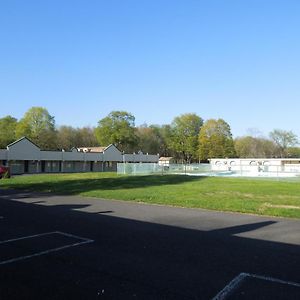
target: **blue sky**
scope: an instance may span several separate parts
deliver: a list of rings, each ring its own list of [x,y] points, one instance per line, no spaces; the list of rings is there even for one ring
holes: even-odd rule
[[[247,134],[250,128],[255,128],[266,136],[275,128],[291,130],[300,137],[299,115],[300,109],[300,1],[284,0],[211,0],[207,1],[195,0],[180,1],[172,0],[120,0],[98,1],[58,0],[32,1],[0,0],[0,117],[11,115],[19,119],[31,106],[44,106],[55,118],[57,125],[86,126],[96,126],[98,121],[114,110],[125,110],[136,116],[136,124],[168,124],[178,115],[189,112],[196,113],[205,120],[212,118],[222,118],[230,124],[234,137]]]

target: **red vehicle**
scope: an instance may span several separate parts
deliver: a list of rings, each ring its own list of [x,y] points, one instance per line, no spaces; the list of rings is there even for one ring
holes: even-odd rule
[[[9,178],[10,176],[10,171],[9,167],[1,166],[0,167],[0,179],[3,178]]]

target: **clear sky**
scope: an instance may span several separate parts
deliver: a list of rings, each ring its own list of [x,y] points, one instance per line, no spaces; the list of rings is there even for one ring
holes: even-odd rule
[[[284,0],[128,0],[35,0],[0,0],[0,117],[11,115],[19,119],[31,106],[44,106],[55,118],[57,125],[86,126],[96,126],[98,121],[113,110],[125,110],[136,116],[136,124],[169,124],[174,117],[187,112],[196,113],[205,120],[212,118],[222,118],[230,124],[234,137],[247,134],[249,128],[255,128],[267,136],[270,131],[276,128],[292,131],[300,136],[300,0]]]

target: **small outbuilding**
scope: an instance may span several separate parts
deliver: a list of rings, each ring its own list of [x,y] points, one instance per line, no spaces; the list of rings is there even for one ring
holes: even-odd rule
[[[169,167],[171,163],[172,164],[175,163],[175,162],[173,157],[160,157],[158,161],[158,165],[163,166],[165,166]]]

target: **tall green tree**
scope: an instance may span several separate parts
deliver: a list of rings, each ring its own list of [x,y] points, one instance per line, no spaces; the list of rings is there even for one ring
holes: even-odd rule
[[[298,140],[296,134],[295,134],[291,131],[287,131],[278,129],[274,129],[271,133],[270,131],[270,137],[275,143],[278,147],[281,158],[287,155],[287,153],[286,151],[288,147],[291,147],[298,143]]]
[[[95,128],[91,127],[83,127],[81,128],[77,128],[77,145],[80,147],[84,146],[91,147],[97,146],[99,145],[99,141],[98,143],[95,133]]]
[[[135,117],[131,114],[125,111],[112,111],[108,116],[102,119],[98,122],[98,126],[95,131],[98,142],[102,145],[106,145],[113,144],[117,147],[122,151],[131,151],[136,146],[137,142],[137,138],[135,134]]]
[[[171,132],[172,132],[171,125],[167,124],[165,124],[160,126],[158,125],[152,125],[150,126],[154,131],[157,137],[159,144],[159,151],[156,153],[159,153],[161,157],[162,156],[167,157],[174,156],[174,154],[170,146]]]
[[[136,128],[136,135],[138,139],[138,143],[136,147],[136,151],[142,150],[144,153],[155,154],[159,153],[160,149],[161,138],[155,128],[151,127],[149,127],[145,124]]]
[[[206,160],[212,158],[218,158],[235,157],[236,155],[232,136],[231,131],[229,124],[222,119],[210,119],[205,122],[200,130],[199,137],[199,155],[201,160]]]
[[[287,157],[294,158],[300,158],[300,147],[289,147],[286,149]]]
[[[60,126],[57,130],[57,145],[59,149],[62,149],[69,150],[73,147],[78,147],[83,145],[78,145],[77,134],[77,130],[71,126],[62,125],[64,126]]]
[[[50,115],[46,108],[40,107],[32,107],[27,111],[22,119],[18,123],[16,127],[16,137],[19,138],[25,136],[31,139],[35,143],[42,149],[57,149],[56,137],[55,122],[54,117]]]
[[[16,131],[17,119],[11,116],[5,116],[7,117],[0,118],[0,149],[2,149],[6,147],[9,144],[16,140]]]
[[[242,137],[240,137],[235,139],[234,144],[235,149],[238,157],[243,158],[263,158],[261,157],[270,158],[276,156],[277,150],[277,148],[274,142],[268,139],[260,137],[246,136]]]
[[[197,160],[198,156],[197,154],[198,148],[198,135],[200,129],[203,124],[202,118],[197,115],[193,113],[187,113],[174,118],[174,119],[171,125],[171,131],[170,146],[173,151],[184,161],[189,163],[193,160]]]
[[[71,126],[60,126],[57,130],[57,144],[59,149],[63,149],[68,150],[72,148],[73,147],[85,147],[83,146],[90,147],[96,146],[99,144],[96,138],[95,133],[95,129],[90,127],[75,128]]]
[[[171,156],[173,155],[172,151],[169,147],[169,141],[171,137],[171,125],[153,125],[147,126],[147,123],[136,128],[136,135],[138,139],[138,143],[136,147],[136,151],[141,150],[145,153],[158,154],[161,156]]]

